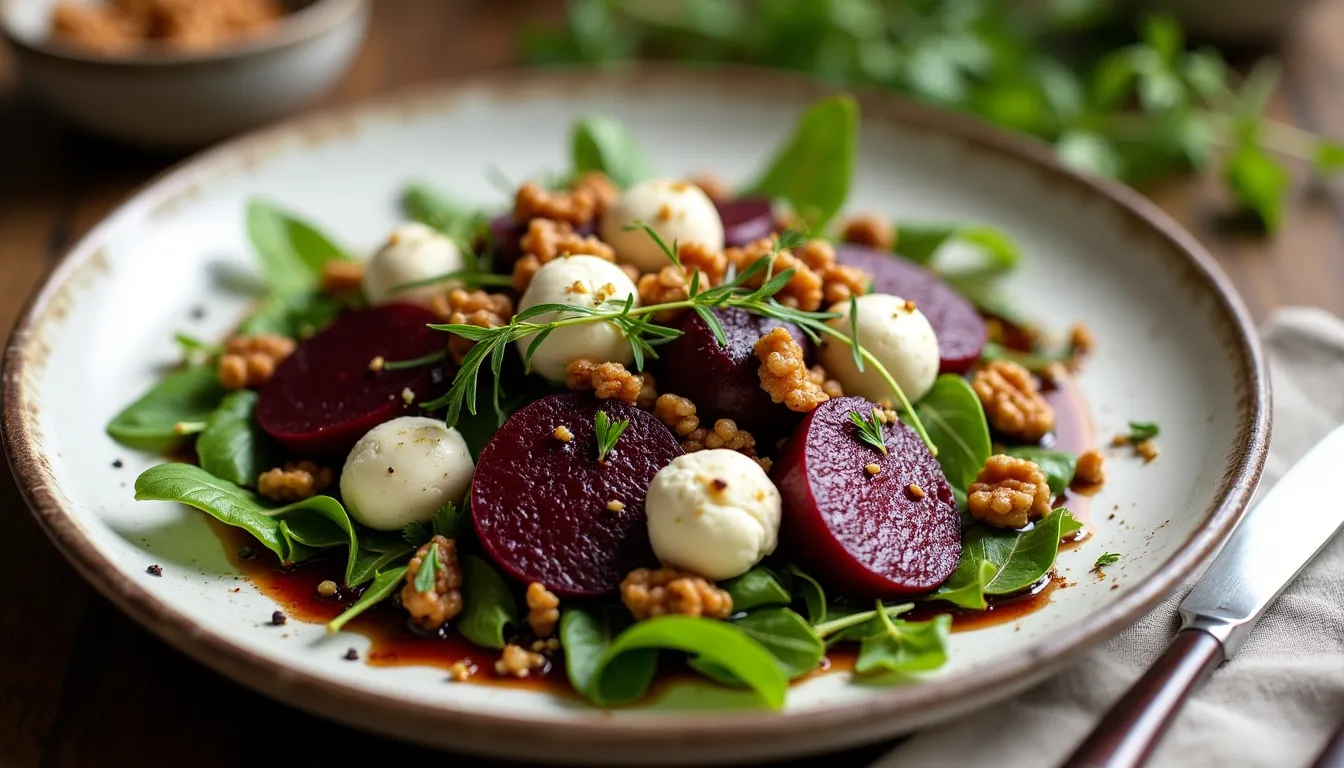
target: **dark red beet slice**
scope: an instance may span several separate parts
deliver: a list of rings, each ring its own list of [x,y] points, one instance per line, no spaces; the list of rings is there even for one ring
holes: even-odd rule
[[[681,325],[684,335],[659,349],[656,373],[659,390],[685,396],[696,404],[701,423],[710,426],[717,418],[730,418],[747,430],[772,429],[777,434],[786,433],[799,418],[782,404],[775,404],[762,388],[758,374],[759,361],[754,354],[754,345],[760,337],[776,327],[785,327],[803,348],[805,355],[810,355],[810,342],[796,326],[734,308],[712,309],[719,319],[727,337],[727,346],[721,347],[709,326],[696,313],[687,313]]]
[[[740,247],[752,241],[768,236],[778,228],[774,218],[771,199],[766,198],[743,198],[715,204],[723,224],[726,247]]]
[[[655,474],[683,451],[672,433],[649,413],[617,402],[600,401],[589,394],[570,393],[544,397],[511,415],[482,451],[473,478],[470,507],[478,537],[495,563],[521,583],[540,582],[559,596],[597,596],[615,592],[624,576],[635,568],[657,564],[648,540],[644,504],[648,487]],[[595,416],[600,409],[613,421],[627,419],[631,422],[603,463],[596,462]],[[558,426],[566,426],[574,436],[566,443],[553,436]],[[607,507],[614,500],[624,507],[615,513]]]
[[[960,517],[951,491],[937,461],[912,429],[901,423],[885,425],[887,456],[859,440],[848,413],[855,411],[868,415],[872,406],[864,398],[846,397],[828,401],[809,414],[790,439],[771,474],[783,498],[782,533],[793,557],[829,588],[847,596],[888,599],[929,591],[949,578],[961,553]],[[873,476],[865,467],[875,462],[881,471]],[[915,484],[925,495],[921,498],[906,488]]]
[[[489,224],[490,235],[494,246],[492,268],[496,273],[510,273],[516,260],[522,255],[520,240],[527,230],[527,224],[517,224],[511,212],[492,218]],[[577,228],[576,231],[584,237],[595,233],[595,225],[590,223]]]
[[[421,413],[417,405],[405,403],[401,393],[408,388],[421,401],[437,397],[448,386],[442,366],[424,366],[402,370],[370,371],[370,361],[379,356],[388,361],[408,360],[443,350],[446,336],[425,326],[440,320],[431,312],[418,306],[395,304],[343,314],[329,327],[301,344],[261,390],[255,414],[261,427],[287,449],[300,457],[343,457],[370,428],[400,415]]]
[[[962,373],[976,362],[987,339],[987,328],[973,305],[935,275],[917,265],[888,253],[856,244],[842,244],[837,247],[838,261],[860,268],[874,275],[874,291],[898,296],[915,302],[928,319],[938,337],[942,372]]]

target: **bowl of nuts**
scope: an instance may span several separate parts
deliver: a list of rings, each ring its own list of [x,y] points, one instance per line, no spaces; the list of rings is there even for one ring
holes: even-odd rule
[[[333,86],[347,70],[365,34],[369,9],[364,0],[0,0],[0,30],[12,45],[20,71],[29,88],[58,114],[89,130],[127,143],[156,148],[196,147],[276,119],[308,103]]]

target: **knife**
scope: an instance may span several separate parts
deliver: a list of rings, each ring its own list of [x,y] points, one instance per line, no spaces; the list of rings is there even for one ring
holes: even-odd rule
[[[1344,467],[1344,426],[1339,426],[1318,443],[1250,510],[1180,607],[1182,626],[1164,653],[1102,719],[1096,728],[1063,764],[1063,768],[1118,768],[1143,765],[1189,695],[1216,667],[1238,651],[1262,614],[1344,524],[1344,504],[1320,504],[1320,488],[1328,486]]]

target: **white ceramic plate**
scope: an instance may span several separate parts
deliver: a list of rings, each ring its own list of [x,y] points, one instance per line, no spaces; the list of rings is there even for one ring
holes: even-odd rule
[[[397,220],[396,193],[406,180],[423,179],[479,203],[506,203],[484,172],[492,164],[512,180],[567,167],[567,128],[576,116],[599,111],[627,120],[659,167],[671,173],[713,169],[732,181],[745,180],[824,87],[755,72],[644,71],[612,74],[514,74],[446,90],[411,93],[362,108],[303,120],[224,145],[164,175],[132,198],[79,244],[36,297],[6,350],[4,424],[11,464],[42,525],[88,579],[136,619],[187,653],[254,689],[352,725],[444,747],[547,760],[677,762],[771,757],[828,749],[896,734],[987,704],[1036,682],[1090,645],[1115,633],[1176,586],[1231,528],[1258,478],[1268,438],[1267,387],[1262,361],[1245,312],[1226,280],[1195,242],[1145,200],[1117,186],[1081,179],[1057,167],[1046,154],[969,123],[871,94],[864,95],[860,171],[848,207],[919,219],[986,221],[1003,226],[1023,245],[1030,261],[1012,277],[1012,290],[1050,328],[1085,320],[1101,341],[1081,380],[1102,437],[1121,431],[1131,418],[1160,422],[1162,456],[1150,465],[1117,458],[1108,463],[1108,484],[1094,502],[1096,537],[1060,559],[1061,574],[1076,586],[1056,592],[1048,608],[1012,623],[953,636],[947,668],[906,685],[875,687],[830,674],[792,688],[784,713],[763,712],[711,685],[685,684],[647,706],[609,713],[536,692],[446,683],[443,673],[425,667],[377,668],[342,660],[346,647],[367,645],[360,635],[329,637],[316,625],[267,626],[273,604],[249,586],[234,594],[235,572],[202,515],[173,504],[132,502],[132,479],[160,458],[119,448],[102,431],[107,419],[179,358],[170,335],[177,329],[212,338],[232,327],[252,299],[237,286],[255,271],[242,226],[244,201],[262,194],[312,219],[356,249],[371,249]],[[1124,553],[1103,582],[1087,571],[1105,550]],[[163,565],[161,579],[144,573],[149,563]]]

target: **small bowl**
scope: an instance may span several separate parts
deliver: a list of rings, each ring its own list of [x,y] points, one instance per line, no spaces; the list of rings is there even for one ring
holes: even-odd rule
[[[199,146],[282,117],[323,94],[344,75],[361,43],[368,23],[367,0],[314,0],[283,18],[272,31],[206,52],[145,51],[121,55],[105,55],[51,42],[49,38],[51,11],[57,0],[0,0],[0,29],[13,46],[20,71],[31,90],[57,113],[88,130],[128,143],[155,148],[186,148]]]

